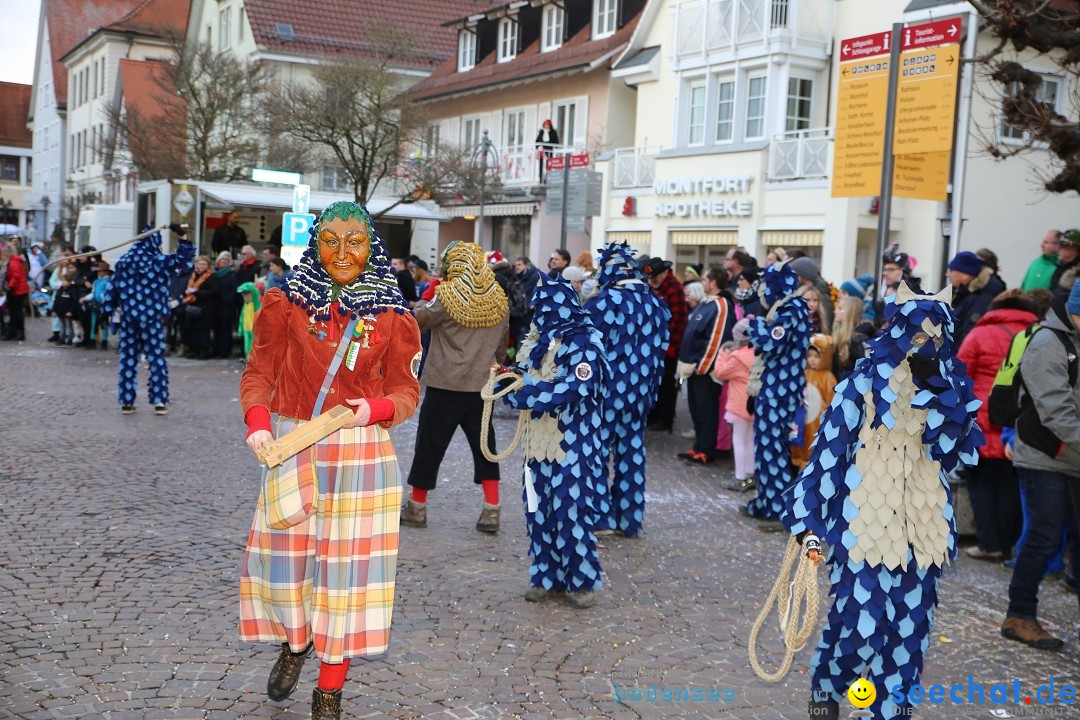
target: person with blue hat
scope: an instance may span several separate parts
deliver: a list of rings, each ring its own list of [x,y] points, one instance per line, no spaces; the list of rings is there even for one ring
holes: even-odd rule
[[[950,261],[948,267],[948,277],[954,292],[952,304],[956,325],[954,336],[957,347],[988,310],[991,302],[995,297],[1006,289],[1003,281],[994,273],[994,269],[985,264],[973,251],[960,251]]]

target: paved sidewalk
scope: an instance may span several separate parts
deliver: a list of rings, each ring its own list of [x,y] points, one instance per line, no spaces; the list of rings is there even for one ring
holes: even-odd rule
[[[121,417],[115,399],[115,352],[53,348],[45,320],[28,320],[28,343],[0,343],[0,392],[5,405],[0,430],[0,719],[208,720],[307,718],[318,662],[309,662],[293,700],[272,704],[265,696],[266,677],[277,649],[243,644],[236,639],[238,570],[257,494],[257,465],[244,445],[238,399],[239,362],[169,359],[172,399],[168,417],[154,417],[141,386],[137,414]],[[603,539],[604,588],[594,609],[577,612],[561,601],[537,606],[522,601],[528,574],[518,455],[504,463],[503,531],[494,538],[474,531],[483,496],[471,481],[471,459],[463,440],[451,448],[429,505],[429,529],[403,528],[392,648],[384,660],[355,663],[345,688],[346,718],[804,718],[810,650],[798,654],[789,677],[774,686],[755,679],[746,659],[747,634],[778,570],[786,535],[766,533],[736,511],[743,498],[720,488],[730,479],[730,465],[691,469],[671,457],[686,443],[676,435],[649,435],[651,457],[645,539]],[[1044,583],[1040,613],[1046,625],[1068,640],[1064,653],[1040,653],[999,637],[1009,575],[1003,568],[962,557],[946,575],[923,684],[1020,681],[1027,687],[1078,680],[1077,601],[1058,581]],[[628,687],[647,691],[657,688],[719,689],[728,701],[674,702],[616,700]],[[990,708],[947,704],[918,710],[917,718],[991,718]],[[416,423],[410,421],[392,432],[404,470],[410,465]],[[780,660],[776,632],[769,630],[763,659],[772,666]],[[502,412],[496,422],[499,438],[510,438],[514,419]],[[676,431],[687,427],[683,399]]]

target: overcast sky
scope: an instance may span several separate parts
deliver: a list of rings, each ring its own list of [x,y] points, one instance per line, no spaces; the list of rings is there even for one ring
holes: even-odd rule
[[[41,0],[0,0],[2,20],[0,24],[0,81],[14,82],[28,84],[32,83]]]

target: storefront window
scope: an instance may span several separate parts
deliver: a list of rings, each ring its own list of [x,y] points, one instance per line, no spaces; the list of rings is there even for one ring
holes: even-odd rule
[[[531,216],[510,216],[492,218],[493,237],[491,250],[498,250],[512,263],[515,258],[528,255],[531,221]]]

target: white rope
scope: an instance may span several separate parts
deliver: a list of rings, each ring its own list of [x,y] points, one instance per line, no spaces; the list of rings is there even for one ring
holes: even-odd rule
[[[503,453],[495,454],[489,449],[487,429],[490,425],[492,407],[495,401],[516,390],[524,385],[524,379],[515,373],[509,372],[496,373],[497,366],[493,366],[490,371],[488,383],[481,389],[481,397],[484,402],[482,418],[482,431],[484,435],[481,441],[481,452],[488,461],[498,463],[508,458],[514,451],[521,440],[528,417],[528,410],[519,410],[518,424],[513,438]],[[501,390],[495,390],[499,382],[509,379],[515,380]]]
[[[821,543],[815,535],[807,534],[802,547],[794,537],[790,538],[782,563],[779,575],[770,592],[751,630],[748,650],[750,664],[759,678],[767,682],[778,682],[789,672],[795,653],[804,649],[815,629],[819,605],[816,570],[821,558]],[[775,673],[768,673],[758,661],[756,646],[759,632],[771,610],[773,602],[777,602],[781,634],[785,648],[785,655],[780,667]],[[805,603],[805,610],[800,623],[799,610]],[[792,574],[797,558],[799,563]],[[786,584],[787,592],[782,591]]]

